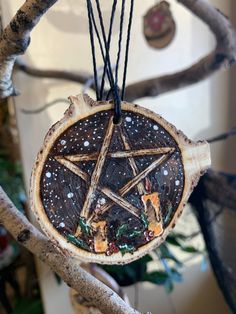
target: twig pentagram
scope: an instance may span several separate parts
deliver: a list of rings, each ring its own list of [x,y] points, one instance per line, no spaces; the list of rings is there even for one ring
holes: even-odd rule
[[[156,220],[149,223],[153,225],[152,233],[153,231],[153,236],[161,235],[159,234],[164,230],[160,224],[161,219],[158,206],[158,194],[155,198],[153,193],[148,194],[142,181],[155,169],[168,159],[175,150],[175,148],[167,147],[151,149],[132,150],[124,133],[122,126],[114,126],[112,116],[109,120],[108,126],[100,152],[88,154],[83,154],[60,156],[55,156],[55,159],[64,166],[83,180],[90,183],[83,207],[80,214],[85,224],[90,224],[97,215],[97,213],[92,212],[90,215],[90,208],[92,203],[95,190],[99,190],[103,194],[110,199],[110,202],[102,206],[99,211],[99,216],[100,216],[110,209],[115,203],[140,219],[141,213],[139,209],[125,199],[124,196],[132,189],[137,186],[140,195],[146,209],[147,205],[147,201],[151,201],[155,211]],[[134,177],[123,186],[117,193],[106,187],[99,185],[99,181],[106,158],[128,158]],[[113,133],[115,127],[119,129],[120,136],[123,142],[125,150],[111,153],[108,153],[110,143]],[[134,159],[135,156],[144,156],[146,155],[157,155],[160,156],[140,173]],[[75,162],[88,161],[96,159],[96,164],[91,177],[78,166],[73,163]],[[80,224],[75,233],[75,237],[79,237],[82,231]],[[103,230],[107,225],[103,224]],[[108,247],[106,245],[101,247]],[[105,234],[104,229],[103,232]]]

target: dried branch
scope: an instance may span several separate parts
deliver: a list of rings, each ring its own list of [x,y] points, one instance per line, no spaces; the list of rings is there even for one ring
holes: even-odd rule
[[[236,127],[233,128],[229,131],[223,133],[219,135],[213,137],[206,140],[207,142],[212,144],[213,143],[224,140],[226,140],[232,137],[236,136]]]
[[[201,81],[213,74],[224,66],[230,66],[235,63],[236,57],[236,38],[235,33],[229,21],[220,11],[216,9],[209,3],[204,0],[176,0],[181,3],[193,13],[200,18],[203,22],[207,24],[216,37],[216,47],[213,52],[212,52],[190,67],[182,71],[172,74],[141,81],[127,86],[126,91],[126,101],[132,101],[144,97],[152,97],[160,95],[164,93],[185,87]],[[77,82],[82,84],[85,83],[89,76],[64,71],[48,70],[41,70],[30,67],[19,62],[17,68],[27,74],[37,77],[44,77],[69,80],[70,81]],[[90,87],[94,89],[94,85]]]
[[[188,68],[175,74],[167,75],[135,83],[127,87],[126,92],[126,98],[130,101],[140,98],[149,96],[152,97],[171,91],[191,85],[201,81],[208,77],[225,65],[230,66],[236,62],[236,40],[235,33],[229,21],[220,11],[216,9],[208,2],[204,0],[177,0],[181,3],[204,22],[207,24],[216,37],[216,47],[214,51],[195,64]]]
[[[41,260],[51,267],[69,286],[73,287],[76,291],[104,313],[131,314],[138,314],[138,312],[130,307],[114,292],[80,267],[78,260],[71,257],[67,251],[63,250],[57,245],[53,243],[30,223],[25,216],[18,211],[0,186],[0,221],[5,227],[20,244],[24,246],[34,254]]]
[[[16,95],[16,91],[12,83],[12,72],[15,61],[17,56],[24,54],[30,42],[30,33],[32,29],[36,26],[40,19],[45,13],[57,0],[27,0],[17,12],[15,16],[11,21],[9,25],[5,28],[1,36],[0,45],[0,98],[8,97],[12,95]]]
[[[91,77],[91,75],[87,74],[69,72],[69,71],[52,70],[48,69],[44,70],[37,69],[28,65],[24,63],[18,58],[16,61],[15,66],[15,70],[19,70],[28,75],[39,78],[53,78],[61,80],[66,80],[85,85],[87,82]],[[91,88],[95,88],[94,84],[93,86],[92,84]]]
[[[231,209],[235,209],[236,199],[235,183],[233,184],[232,185],[232,180],[229,180],[232,178],[227,177],[227,175],[213,171],[208,171],[208,173],[202,178],[200,182],[202,183],[202,190],[207,199],[209,199],[215,203],[223,207],[225,207]]]

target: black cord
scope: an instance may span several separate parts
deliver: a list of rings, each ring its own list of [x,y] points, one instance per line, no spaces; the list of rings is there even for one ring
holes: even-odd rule
[[[91,15],[92,21],[95,31],[99,44],[103,60],[104,64],[106,63],[106,58],[105,53],[103,49],[102,41],[97,27],[95,19],[93,10],[91,10]],[[111,83],[111,81],[109,73],[107,73],[107,75],[110,85]],[[99,99],[97,100],[102,100],[102,97],[100,93],[99,95]],[[101,91],[101,87],[100,85],[100,89]]]
[[[104,65],[104,70],[101,83],[100,92],[100,97],[102,98],[104,93],[105,79],[105,73],[109,73],[111,81],[110,82],[111,87],[113,90],[114,83],[115,85],[114,80],[112,72],[112,68],[110,58],[110,53],[109,55],[110,50],[111,38],[114,21],[115,13],[116,12],[117,0],[114,0],[112,7],[112,11],[111,13],[109,31],[108,35],[108,39],[106,39],[106,35],[105,30],[102,13],[99,0],[95,0],[98,12],[102,33],[104,43],[106,52],[105,64]]]
[[[130,11],[129,17],[129,21],[127,33],[126,50],[125,60],[124,67],[123,82],[121,95],[121,99],[124,100],[125,93],[126,79],[127,75],[128,59],[129,53],[130,39],[132,23],[133,14],[134,6],[134,0],[131,0]]]
[[[97,9],[101,27],[103,39],[106,51],[106,61],[104,67],[104,73],[109,73],[110,79],[111,93],[112,91],[114,102],[114,118],[113,120],[114,124],[118,124],[121,120],[121,100],[119,90],[119,88],[115,82],[112,69],[109,51],[110,51],[110,47],[112,31],[115,14],[117,2],[117,0],[114,0],[112,8],[108,38],[106,41],[106,35],[105,30],[102,13],[99,0],[96,0]],[[103,77],[101,85],[100,96],[103,97],[104,90],[105,76],[104,74]]]
[[[127,73],[128,58],[130,42],[130,37],[134,4],[134,0],[131,0],[131,3],[129,16],[129,20],[127,32],[127,38],[125,56],[123,79],[122,88],[121,94],[118,84],[118,74],[119,66],[121,55],[122,43],[123,31],[125,8],[125,0],[122,0],[122,5],[120,19],[120,26],[117,57],[115,72],[115,79],[113,73],[110,57],[110,50],[114,20],[117,6],[117,0],[113,0],[108,37],[106,35],[103,19],[102,12],[99,0],[95,0],[100,24],[101,30],[102,39],[101,39],[96,23],[95,19],[92,5],[91,0],[87,0],[88,15],[89,23],[89,27],[93,60],[94,75],[97,100],[102,100],[104,96],[105,79],[107,74],[107,76],[111,89],[107,94],[107,98],[112,92],[114,101],[114,118],[113,120],[115,124],[119,123],[121,120],[121,99],[124,99],[125,88]],[[104,63],[104,66],[101,84],[98,88],[98,78],[95,52],[94,33],[94,29],[96,34],[100,48]],[[103,43],[105,47],[105,53],[103,47]]]
[[[126,0],[122,0],[122,4],[120,20],[120,29],[119,36],[118,49],[117,58],[116,67],[115,78],[115,82],[118,86],[118,72],[120,59],[121,53],[122,43],[123,27],[124,21],[125,5]]]
[[[87,0],[87,6],[88,16],[89,26],[90,38],[92,54],[93,63],[94,77],[94,78],[96,93],[97,100],[99,96],[98,86],[98,82],[97,67],[96,62],[95,49],[94,36],[93,31],[93,27],[91,17],[91,13],[92,9],[90,0]]]

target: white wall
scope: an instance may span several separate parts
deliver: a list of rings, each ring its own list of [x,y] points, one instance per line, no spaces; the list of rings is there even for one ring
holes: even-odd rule
[[[236,112],[232,107],[235,96],[230,89],[230,77],[229,72],[220,72],[210,79],[191,87],[152,99],[141,99],[138,103],[157,112],[181,129],[190,137],[197,139],[214,135],[227,129],[231,126],[236,124],[231,114]],[[31,44],[26,54],[23,58],[29,65],[45,68],[64,69],[68,71],[91,71],[91,56],[87,28],[85,1],[79,0],[64,0],[57,3],[43,18],[39,25],[33,30]],[[186,67],[212,49],[214,45],[214,39],[205,25],[192,15],[174,0],[170,1],[173,9],[177,24],[177,36],[169,48],[162,51],[151,50],[146,44],[142,34],[142,17],[146,11],[155,1],[149,1],[136,1],[128,77],[128,83],[158,75],[175,71]],[[56,98],[66,98],[70,95],[78,94],[82,88],[77,84],[53,80],[32,78],[19,73],[15,77],[15,84],[22,94],[15,99],[18,124],[20,135],[22,159],[27,188],[33,162],[49,127],[61,117],[67,105],[59,104],[37,115],[26,115],[21,112],[22,109],[35,109]],[[185,271],[185,280],[183,284],[179,285],[171,297],[173,304],[178,314],[203,313],[207,307],[207,314],[229,313],[217,288],[209,268],[206,273],[201,273],[199,264],[191,265]],[[41,286],[46,314],[59,314],[70,313],[67,290],[65,286],[58,287],[53,277],[47,267],[41,265],[39,269]],[[170,314],[174,312],[170,301],[161,288],[150,291],[148,286],[145,293],[141,293],[143,311],[153,310],[153,314]],[[216,169],[235,170],[234,158],[229,154],[230,150],[229,145],[220,143],[212,146],[213,167]],[[23,2],[23,0],[1,0],[5,25]],[[210,0],[213,4],[219,7],[228,15],[232,10],[233,1]],[[102,0],[106,18],[108,19],[110,0]],[[117,42],[118,35],[116,23],[114,42]],[[111,52],[115,53],[114,46]]]

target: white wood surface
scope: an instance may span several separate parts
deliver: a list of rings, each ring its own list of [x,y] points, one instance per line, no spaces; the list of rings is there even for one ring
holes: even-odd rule
[[[64,0],[58,2],[46,15],[32,33],[31,45],[23,59],[30,64],[42,68],[49,68],[92,72],[90,47],[87,32],[87,23],[85,1],[79,0]],[[214,39],[205,25],[196,18],[191,16],[185,9],[174,0],[170,1],[173,7],[177,23],[177,36],[169,48],[162,51],[153,50],[147,46],[142,35],[142,17],[147,9],[156,1],[137,1],[135,7],[135,13],[131,45],[128,79],[128,83],[153,76],[175,71],[187,66],[211,49],[214,44]],[[199,138],[213,135],[228,129],[233,122],[229,113],[233,93],[229,93],[229,73],[223,72],[209,79],[194,86],[162,96],[157,99],[141,99],[138,103],[155,111],[184,131],[190,137]],[[63,104],[58,104],[37,115],[27,115],[22,113],[22,109],[35,109],[57,98],[66,98],[70,95],[78,94],[82,89],[78,84],[46,79],[36,79],[18,73],[14,80],[17,87],[22,93],[15,100],[20,137],[22,160],[24,169],[26,186],[28,187],[32,165],[46,133],[50,126],[60,118],[67,107]],[[203,313],[206,308],[208,314],[229,313],[217,288],[209,268],[206,273],[201,273],[199,264],[191,265],[185,269],[185,279],[183,284],[179,285],[171,297],[173,304],[178,314],[188,314]],[[39,272],[42,295],[46,314],[71,314],[72,310],[69,303],[68,294],[68,288],[64,285],[58,286],[53,276],[47,267],[39,263]],[[169,297],[165,294],[162,288],[155,289],[146,284],[140,295],[141,310],[150,311],[154,314],[169,314],[174,313]],[[235,163],[225,163],[225,147],[220,144],[213,147],[213,164],[216,169],[235,170]],[[24,1],[20,0],[1,0],[5,25]],[[217,5],[228,14],[231,10],[231,1],[210,0],[213,4]],[[107,0],[102,0],[103,8],[107,21],[111,1]],[[117,22],[116,24],[114,43],[117,43]],[[133,288],[129,288],[130,295],[133,295]],[[115,45],[111,51],[115,57]]]

